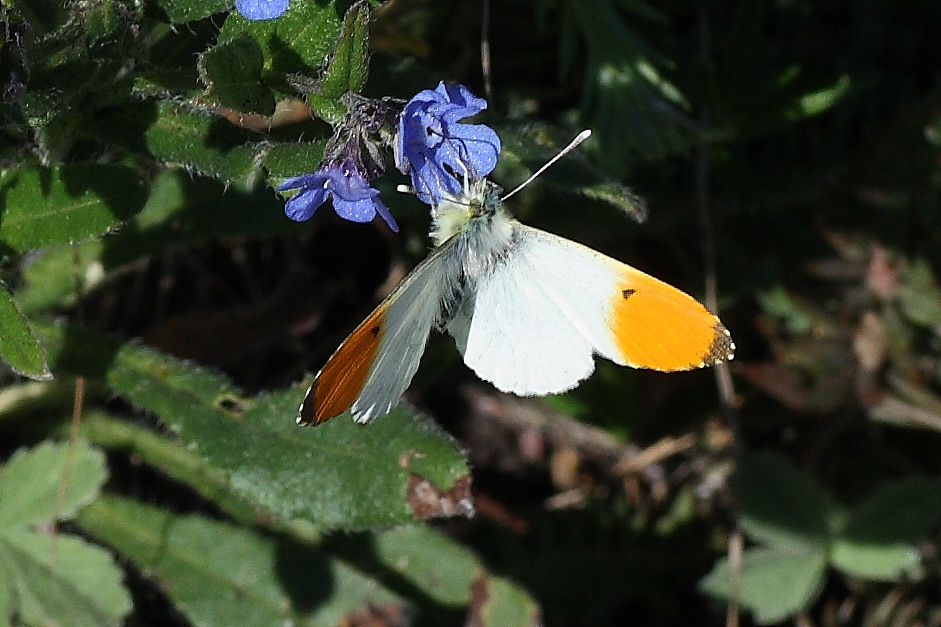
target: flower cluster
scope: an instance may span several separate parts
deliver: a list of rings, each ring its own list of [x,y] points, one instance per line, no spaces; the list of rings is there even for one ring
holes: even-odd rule
[[[493,130],[485,125],[460,123],[462,119],[477,114],[487,108],[486,100],[476,97],[463,85],[446,86],[442,81],[435,90],[424,90],[411,99],[406,105],[399,120],[396,148],[396,165],[403,173],[410,174],[414,188],[423,202],[434,205],[443,193],[456,194],[460,192],[466,179],[485,177],[495,168],[501,147],[499,138]]]
[[[325,202],[330,198],[337,214],[344,219],[356,222],[369,222],[379,215],[395,233],[399,228],[388,209],[378,197],[380,192],[369,184],[369,180],[376,178],[384,172],[384,165],[378,148],[371,140],[382,128],[392,116],[389,107],[383,103],[367,99],[354,94],[348,94],[345,100],[348,110],[342,122],[338,125],[325,149],[325,158],[316,172],[288,179],[278,187],[278,191],[300,190],[286,202],[285,211],[288,217],[296,221],[306,221]]]
[[[410,176],[416,195],[427,204],[436,205],[443,195],[459,194],[466,181],[485,177],[494,169],[501,147],[498,135],[486,125],[461,123],[463,119],[483,111],[487,105],[485,100],[476,97],[462,85],[448,86],[441,82],[435,90],[424,90],[410,100],[399,115],[392,142],[397,169]],[[394,232],[399,230],[394,218],[379,198],[379,191],[369,184],[384,172],[384,166],[379,147],[385,136],[392,135],[390,120],[394,118],[388,103],[349,94],[345,102],[349,111],[326,146],[324,160],[316,172],[288,179],[278,187],[278,191],[299,190],[286,202],[285,211],[289,218],[299,221],[308,220],[324,202],[331,199],[335,212],[345,219],[356,222],[369,222],[379,215]]]

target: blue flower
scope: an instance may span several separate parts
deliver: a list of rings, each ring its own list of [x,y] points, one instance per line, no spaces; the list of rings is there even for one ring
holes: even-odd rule
[[[491,128],[481,124],[465,124],[458,121],[483,111],[487,106],[486,100],[476,97],[463,85],[446,86],[442,81],[435,90],[424,90],[411,99],[406,105],[399,119],[396,149],[396,165],[404,173],[411,175],[413,187],[422,201],[431,204],[444,193],[458,194],[463,188],[465,178],[474,179],[485,177],[495,168],[501,148],[499,137]]]
[[[288,8],[289,0],[236,0],[235,4],[238,12],[248,19],[257,21],[274,19],[281,16]]]
[[[377,214],[382,217],[392,231],[398,232],[398,227],[387,207],[378,199],[379,191],[371,187],[363,173],[357,169],[351,160],[325,164],[316,172],[288,179],[277,188],[278,192],[299,188],[298,192],[285,203],[285,213],[291,219],[297,221],[307,221],[321,205],[330,197],[335,211],[342,218],[355,222],[368,222],[374,219]]]

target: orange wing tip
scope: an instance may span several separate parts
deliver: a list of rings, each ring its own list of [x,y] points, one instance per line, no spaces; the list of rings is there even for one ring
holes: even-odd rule
[[[351,409],[361,394],[375,359],[382,338],[385,308],[380,306],[365,320],[359,325],[328,360],[321,371],[317,374],[300,407],[297,422],[300,426],[318,425]]]
[[[612,301],[613,312],[609,323],[620,355],[626,365],[666,372],[682,371],[711,366],[732,359],[735,347],[730,334],[718,318],[692,297],[657,279],[629,267]]]

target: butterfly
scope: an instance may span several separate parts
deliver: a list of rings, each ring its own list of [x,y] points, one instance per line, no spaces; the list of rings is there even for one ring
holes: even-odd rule
[[[500,198],[500,188],[485,178],[467,179],[460,194],[443,194],[432,209],[431,238],[436,246],[425,260],[415,267],[333,353],[312,383],[299,409],[298,424],[319,424],[350,409],[355,422],[366,423],[393,410],[415,374],[432,328],[451,334],[468,368],[500,390],[527,397],[565,392],[592,374],[596,354],[622,365],[668,372],[707,367],[733,358],[734,346],[729,332],[719,319],[691,296],[643,272],[581,244],[526,225],[511,217]]]

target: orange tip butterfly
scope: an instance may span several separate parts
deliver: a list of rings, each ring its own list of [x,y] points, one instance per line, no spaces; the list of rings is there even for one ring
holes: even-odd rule
[[[499,195],[499,188],[483,177],[465,182],[462,194],[444,196],[432,209],[431,237],[436,247],[342,343],[315,378],[299,410],[299,425],[320,424],[351,409],[354,421],[365,424],[393,410],[415,374],[432,327],[451,334],[466,364],[481,378],[501,390],[526,397],[565,392],[592,374],[595,353],[621,365],[667,372],[707,367],[733,358],[734,347],[730,334],[719,319],[691,296],[647,274],[578,243],[520,223],[508,214]]]

